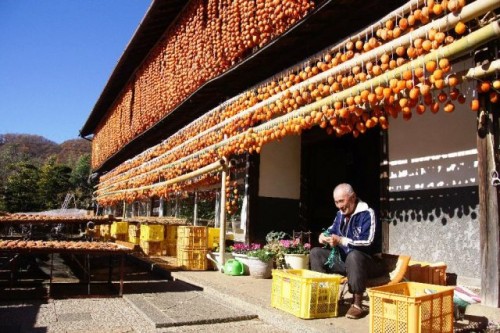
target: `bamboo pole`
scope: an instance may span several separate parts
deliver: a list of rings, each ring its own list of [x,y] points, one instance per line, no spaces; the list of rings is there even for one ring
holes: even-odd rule
[[[451,29],[458,21],[466,22],[478,16],[500,7],[500,3],[496,0],[478,0],[462,8],[460,15],[451,13],[426,25],[421,27],[398,38],[388,42],[368,52],[362,54],[313,77],[293,86],[286,90],[276,94],[265,100],[219,123],[212,127],[201,132],[170,150],[147,162],[152,164],[156,161],[183,148],[188,144],[201,138],[211,132],[219,130],[223,127],[236,120],[245,117],[261,108],[277,101],[286,93],[290,92],[299,91],[311,84],[316,84],[327,79],[330,76],[334,76],[338,74],[350,71],[352,67],[363,64],[379,57],[385,53],[392,53],[398,46],[411,44],[414,39],[425,37],[432,28],[441,31],[445,31]],[[392,17],[401,11],[405,12],[412,8],[419,5],[420,1],[415,1],[398,9],[377,22],[379,24]],[[157,172],[164,169],[161,165],[154,169],[140,175],[102,187],[98,190],[104,190],[123,182]],[[373,32],[374,24],[362,31],[359,36]],[[337,44],[333,49],[340,49],[344,44],[352,39],[352,37]],[[181,131],[199,122],[196,121],[192,124],[185,126]],[[103,185],[112,180],[110,179],[100,184]],[[137,168],[129,169],[125,174]],[[207,114],[211,114],[216,111],[212,111]],[[213,110],[220,110],[219,107]],[[179,160],[180,163],[185,160]]]
[[[493,61],[473,68],[471,68],[467,71],[463,77],[465,79],[471,80],[474,79],[479,79],[492,74],[497,73],[500,69],[500,59],[497,59]]]
[[[294,68],[298,68],[300,67],[323,58],[325,53],[332,52],[336,50],[340,50],[344,44],[356,38],[362,38],[371,34],[373,35],[374,27],[376,25],[382,25],[386,20],[396,18],[403,14],[410,12],[413,8],[417,8],[423,4],[424,4],[425,0],[412,0],[395,10],[360,32],[356,33],[356,37],[351,36],[333,47],[328,47],[322,50],[301,64],[295,65]],[[243,96],[246,92],[238,95],[232,98],[208,112],[193,122],[180,129],[177,133],[181,132],[189,127],[205,121],[209,117],[223,109]],[[289,68],[252,87],[247,90],[255,90],[260,86],[264,85],[273,80],[280,79],[289,74],[293,69]],[[182,143],[180,147],[204,135],[221,127],[217,125],[204,131]],[[172,150],[156,157],[148,162],[153,162],[168,153],[180,149],[178,145]],[[139,156],[148,154],[153,148],[150,148],[139,154]],[[228,119],[238,119],[237,115]],[[162,142],[162,143],[166,142],[168,139]],[[108,182],[108,180],[102,183]]]
[[[188,144],[211,132],[218,130],[229,123],[246,116],[256,111],[261,108],[277,101],[288,91],[292,92],[297,91],[311,84],[315,84],[327,79],[330,76],[349,71],[353,67],[375,59],[385,53],[391,52],[399,46],[411,44],[414,39],[425,37],[432,28],[440,31],[444,31],[451,28],[460,21],[466,22],[478,16],[500,7],[500,3],[496,0],[479,0],[462,8],[460,15],[452,13],[445,16],[387,43],[347,61],[329,70],[319,74],[296,85],[285,91],[279,93],[227,119],[187,140],[170,150],[147,162],[152,164],[156,161],[183,148]],[[401,12],[409,11],[413,6],[417,6],[423,1],[412,1],[391,13],[376,23],[379,24]],[[159,167],[137,176],[102,187],[96,191],[104,190],[123,182],[157,172],[164,169],[161,165]],[[372,32],[375,24],[373,24],[357,35],[359,36]],[[229,104],[229,100],[221,106],[209,112],[206,116],[210,115]],[[352,37],[337,44],[333,49],[340,49],[343,44],[353,39]],[[196,120],[194,123],[187,125],[182,129],[178,133],[193,125],[199,123]],[[103,185],[111,181],[113,177],[101,183]],[[135,167],[127,171],[125,174],[134,170],[139,167]],[[236,97],[230,101],[236,100]],[[201,118],[205,119],[205,115]],[[147,153],[151,148],[146,151]]]
[[[452,60],[500,36],[500,29],[499,22],[495,21],[478,30],[447,46],[441,48],[392,70],[381,75],[340,92],[329,96],[321,100],[312,103],[281,117],[273,119],[261,125],[262,129],[267,129],[281,122],[285,122],[292,118],[307,115],[312,111],[319,109],[324,105],[331,105],[335,102],[344,100],[348,97],[357,95],[362,91],[386,83],[391,79],[400,77],[403,72],[422,66],[428,61],[443,58],[448,58]]]
[[[265,123],[253,128],[254,133],[265,130],[296,117],[302,117],[314,110],[320,109],[323,105],[333,105],[334,102],[344,100],[348,97],[358,95],[361,91],[385,84],[392,78],[398,78],[405,71],[424,66],[426,62],[441,58],[448,58],[452,60],[471,50],[496,38],[500,35],[500,28],[497,20],[449,45],[440,48],[390,71],[352,87],[302,107],[299,109],[285,115],[272,119]],[[243,132],[207,147],[193,154],[187,156],[182,159],[192,158],[210,150],[214,150],[225,145],[230,142],[247,134]],[[161,183],[132,189],[119,190],[107,193],[108,194],[120,193],[146,189],[170,182],[170,181]],[[184,175],[170,180],[176,182],[190,178]],[[168,167],[172,164],[170,164],[164,167]],[[177,161],[173,163],[181,163]],[[176,180],[181,177],[181,180]]]
[[[201,175],[207,173],[219,171],[225,164],[225,162],[222,158],[221,160],[215,162],[199,169],[177,177],[171,179],[163,182],[156,183],[152,185],[143,186],[135,188],[114,191],[108,192],[102,195],[98,196],[98,198],[107,195],[129,192],[148,190],[154,188],[167,186]]]

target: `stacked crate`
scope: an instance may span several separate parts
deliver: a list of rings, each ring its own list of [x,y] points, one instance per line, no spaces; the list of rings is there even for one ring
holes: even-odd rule
[[[116,240],[125,241],[129,240],[128,239],[128,222],[125,222],[122,221],[118,222],[113,222],[111,225],[110,232],[110,236]]]
[[[416,261],[410,261],[408,268],[405,275],[406,280],[414,282],[418,282],[423,283],[441,285],[446,285],[446,273],[447,265],[441,262],[435,263],[424,262]]]
[[[178,225],[167,225],[165,228],[165,237],[164,246],[166,250],[166,255],[169,256],[176,257],[177,255],[177,231]]]
[[[156,224],[141,224],[140,229],[140,246],[146,255],[162,255],[163,242],[164,238],[164,226]]]
[[[140,229],[139,224],[129,224],[128,231],[128,241],[136,245],[139,245],[140,241]]]
[[[177,226],[177,261],[180,268],[188,270],[207,270],[208,266],[208,261],[206,256],[208,251],[208,228],[205,226]]]
[[[208,243],[207,245],[209,250],[215,250],[219,247],[220,235],[220,228],[215,228],[209,227],[208,230]]]
[[[108,241],[111,237],[110,229],[111,229],[109,224],[101,224],[96,226],[96,237],[100,239],[98,240],[104,241]]]

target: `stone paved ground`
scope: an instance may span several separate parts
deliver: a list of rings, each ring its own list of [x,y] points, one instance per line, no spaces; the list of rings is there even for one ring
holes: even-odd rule
[[[125,268],[125,294],[123,298],[117,296],[117,282],[111,289],[107,283],[91,283],[90,288],[92,296],[87,296],[88,284],[78,282],[75,275],[68,273],[67,260],[55,259],[51,298],[47,298],[48,286],[47,272],[51,272],[46,262],[41,262],[39,266],[19,274],[19,280],[12,287],[8,282],[8,272],[1,272],[0,297],[0,333],[49,333],[53,332],[76,333],[116,333],[197,332],[207,332],[236,331],[240,333],[261,332],[282,333],[283,331],[256,318],[256,314],[229,306],[207,294],[201,288],[177,281],[168,281],[166,276],[151,273],[147,266],[128,261]],[[94,262],[93,267],[94,280],[107,277],[107,267],[104,263]],[[118,277],[115,270],[113,280]],[[197,326],[196,321],[205,323]],[[141,303],[147,307],[140,308]]]
[[[141,314],[130,305],[125,299],[114,297],[112,298],[51,299],[46,302],[38,300],[0,302],[0,332],[5,333],[31,332],[64,333],[127,333],[137,332],[144,333],[169,332],[223,332],[230,331],[241,333],[257,333],[263,332],[276,333],[284,332],[257,319],[223,323],[161,328],[156,328]]]

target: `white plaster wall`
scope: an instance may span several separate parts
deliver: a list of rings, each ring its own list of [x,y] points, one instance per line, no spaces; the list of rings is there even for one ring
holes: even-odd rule
[[[278,142],[273,142],[265,145],[262,149],[260,156],[259,196],[266,197],[294,199],[298,200],[300,197],[300,179],[301,141],[299,136],[289,136]]]
[[[388,132],[389,172],[382,177],[389,177],[389,199],[385,222],[389,223],[389,252],[410,254],[414,260],[435,262],[442,261],[448,265],[448,271],[470,281],[479,281],[480,276],[477,184],[476,114],[467,108],[469,101],[463,106],[456,103],[455,112],[447,114],[441,110],[435,115],[429,111],[422,115],[413,114],[412,120],[391,119]]]
[[[390,120],[390,126],[388,134],[389,140],[389,190],[394,191],[428,189],[444,187],[465,186],[477,185],[476,115],[465,106],[469,103],[462,105],[456,103],[456,110],[452,113],[446,113],[441,110],[435,115],[428,110],[422,115],[414,114],[412,118],[408,121],[403,120],[402,117]]]

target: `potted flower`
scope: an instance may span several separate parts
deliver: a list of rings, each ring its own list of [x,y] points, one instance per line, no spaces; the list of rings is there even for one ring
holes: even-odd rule
[[[227,246],[225,249],[224,257],[224,261],[223,263],[220,257],[220,250],[218,246],[212,250],[214,251],[209,252],[208,259],[212,261],[214,264],[214,269],[217,270],[221,270],[221,267],[224,266],[225,262],[230,259],[234,259],[234,257],[232,253],[232,246]]]
[[[249,245],[248,245],[244,243],[234,243],[232,247],[231,246],[231,251],[234,258],[235,259],[239,261],[243,264],[245,270],[245,274],[249,274],[248,260],[248,256],[247,254],[251,251],[256,250],[261,248],[260,244],[253,243]]]
[[[302,243],[299,239],[291,240],[287,240],[283,239],[279,241],[281,250],[284,254],[285,268],[292,269],[309,269],[309,255],[311,247],[310,243]]]
[[[273,261],[275,254],[267,249],[263,248],[252,250],[247,253],[248,257],[248,264],[250,276],[257,278],[270,278],[272,274],[271,273],[273,266]]]
[[[276,254],[274,260],[276,268],[285,268],[284,254],[282,246],[280,245],[280,241],[290,236],[286,233],[281,231],[270,231],[266,236],[266,244],[264,248]]]

